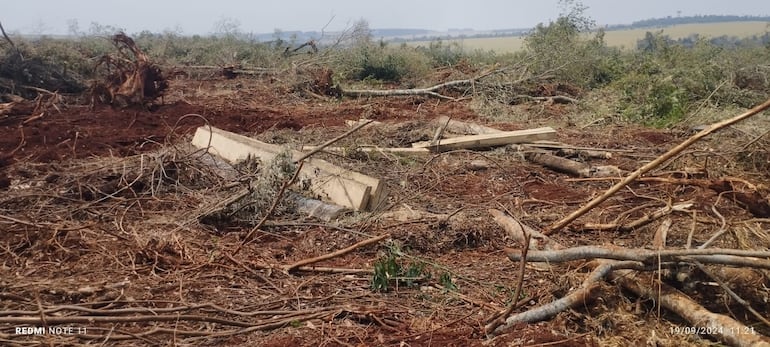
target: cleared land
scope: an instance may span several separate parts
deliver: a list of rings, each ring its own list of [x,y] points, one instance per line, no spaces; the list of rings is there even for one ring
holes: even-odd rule
[[[739,37],[748,37],[754,35],[763,35],[768,29],[768,22],[735,22],[679,25],[663,28],[650,28],[607,31],[605,37],[607,44],[612,47],[634,48],[638,40],[643,38],[647,32],[655,32],[662,31],[673,39],[683,38],[694,34],[698,34],[709,37],[716,37],[724,35]],[[501,53],[515,52],[523,48],[524,38],[515,36],[508,37],[480,38],[450,40],[446,42],[458,42],[465,48],[469,50],[491,50]],[[417,46],[429,44],[430,41],[417,41],[409,44]]]

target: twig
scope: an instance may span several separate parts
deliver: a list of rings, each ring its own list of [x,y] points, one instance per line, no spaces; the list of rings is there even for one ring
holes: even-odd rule
[[[719,230],[713,235],[708,240],[698,247],[699,249],[703,249],[707,248],[710,244],[714,242],[726,232],[726,220],[722,214],[717,210],[715,205],[712,205],[712,211],[719,217],[721,221],[721,225]]]
[[[140,314],[155,315],[163,313],[172,313],[199,310],[206,312],[217,312],[225,314],[248,317],[259,316],[298,315],[311,314],[327,309],[325,308],[317,308],[298,311],[278,310],[248,311],[240,311],[224,308],[218,305],[211,303],[203,303],[205,304],[179,306],[162,308],[150,308],[140,307],[120,309],[94,309],[86,307],[74,305],[66,305],[56,306],[43,310],[42,313],[46,315],[67,311],[81,312],[101,316],[115,316],[127,314]],[[40,310],[33,311],[17,310],[9,310],[7,311],[0,311],[0,316],[14,316],[35,315],[40,314]],[[66,316],[61,313],[53,316]],[[93,305],[98,303],[87,303],[87,305]]]
[[[321,151],[325,148],[346,137],[362,128],[371,123],[375,120],[369,120],[359,124],[355,127],[349,130],[343,134],[336,137],[320,145],[315,147],[314,149],[295,160],[295,163],[298,163]]]
[[[270,281],[265,277],[263,275],[252,269],[236,259],[231,255],[226,252],[222,252],[226,257],[235,264],[239,266],[255,276],[272,287],[272,288],[278,292],[282,291],[271,281]]]
[[[528,95],[518,95],[513,97],[513,102],[519,99],[523,99],[531,101],[543,101],[555,103],[560,104],[577,104],[579,101],[576,99],[570,97],[559,95],[552,96],[548,97],[536,97]]]
[[[343,268],[329,267],[303,266],[295,268],[295,271],[312,272],[324,273],[341,274],[373,274],[375,270],[369,269]]]
[[[753,144],[760,140],[761,138],[770,133],[770,129],[757,136],[742,146],[741,151],[745,151]]]
[[[484,328],[485,332],[489,334],[496,330],[500,326],[505,323],[505,321],[512,313],[515,308],[518,307],[519,301],[518,301],[522,291],[526,266],[527,260],[527,253],[529,249],[531,235],[525,231],[524,241],[522,244],[522,256],[519,265],[519,270],[516,289],[515,288],[513,299],[508,307],[502,312],[493,317],[490,323],[487,324]]]
[[[46,112],[41,112],[39,115],[35,116],[31,116],[26,119],[22,122],[22,125],[25,125],[31,122],[41,118],[44,117],[45,113]]]
[[[343,249],[317,257],[302,260],[290,265],[284,266],[283,269],[288,272],[290,272],[295,269],[299,267],[318,262],[334,258],[348,253],[358,248],[371,244],[376,243],[391,236],[387,233],[382,235],[378,236],[362,241]]]
[[[655,168],[684,150],[702,138],[718,130],[736,123],[759,113],[770,107],[770,98],[768,100],[744,113],[732,118],[716,123],[694,135],[685,141],[654,160],[643,166],[632,173],[599,196],[593,199],[579,209],[553,224],[545,232],[546,235],[552,233],[561,229],[576,219],[583,215],[638,178],[643,174]]]
[[[601,224],[587,223],[576,229],[587,231],[616,230],[622,232],[627,232],[643,226],[668,215],[675,211],[680,212],[687,212],[687,208],[691,207],[694,204],[690,202],[686,202],[671,206],[671,205],[661,208],[650,214],[646,214],[636,220],[623,224],[612,223],[606,224]]]
[[[34,227],[42,228],[42,226],[41,225],[11,217],[10,216],[0,215],[0,219],[4,219],[18,224],[21,224]]]

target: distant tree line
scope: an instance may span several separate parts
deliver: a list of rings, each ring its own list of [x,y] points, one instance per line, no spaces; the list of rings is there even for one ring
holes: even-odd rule
[[[662,27],[684,24],[711,23],[728,22],[743,22],[766,21],[770,22],[770,16],[747,16],[725,15],[697,15],[695,16],[690,16],[674,17],[670,16],[663,18],[655,18],[636,21],[630,24],[611,25],[607,26],[607,30],[637,29],[641,28]]]

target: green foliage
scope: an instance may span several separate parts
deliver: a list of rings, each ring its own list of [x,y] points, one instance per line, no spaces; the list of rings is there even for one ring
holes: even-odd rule
[[[463,50],[459,43],[455,42],[446,43],[439,39],[440,40],[431,41],[427,47],[418,47],[417,51],[427,56],[430,60],[433,67],[452,66],[467,58],[467,54]]]
[[[160,34],[156,34],[148,32],[142,32],[136,38],[137,44],[153,59],[169,65],[217,65],[221,66],[232,65],[237,65],[268,67],[273,67],[285,60],[280,58],[282,50],[286,47],[257,42],[244,35],[229,33],[218,36],[183,36],[175,32],[167,32]]]
[[[347,78],[351,78],[358,81],[373,80],[398,83],[411,79],[419,79],[427,75],[431,68],[429,59],[414,48],[403,45],[394,49],[382,41],[376,44],[367,42],[351,48],[346,59],[350,64],[343,61],[341,65],[349,65]]]
[[[447,272],[443,272],[445,273],[442,273],[439,279],[439,283],[441,284],[445,291],[455,291],[458,289],[456,284],[453,282],[451,273]]]
[[[418,286],[421,281],[425,281],[431,278],[432,274],[426,267],[425,262],[413,258],[403,253],[399,246],[395,243],[391,243],[388,248],[387,253],[380,257],[374,264],[374,273],[369,287],[376,292],[388,292],[393,285],[397,288],[401,286],[410,287]]]
[[[565,11],[557,20],[546,25],[541,23],[536,26],[525,39],[526,52],[534,59],[532,63],[534,72],[540,74],[550,72],[556,74],[561,81],[571,83],[583,87],[595,87],[603,85],[612,81],[622,72],[622,67],[619,63],[620,52],[616,49],[608,48],[604,41],[604,30],[599,30],[589,37],[589,32],[595,23],[584,13],[587,8],[578,2],[570,0],[560,1]]]
[[[769,57],[763,48],[758,46],[730,50],[717,46],[708,40],[701,38],[688,47],[659,33],[649,33],[639,42],[638,51],[628,55],[625,62],[627,72],[611,86],[622,93],[620,109],[628,119],[656,126],[668,126],[680,120],[699,105],[709,102],[715,105],[734,104],[744,107],[749,107],[761,101],[769,90],[767,83],[770,71],[745,68],[759,65]]]

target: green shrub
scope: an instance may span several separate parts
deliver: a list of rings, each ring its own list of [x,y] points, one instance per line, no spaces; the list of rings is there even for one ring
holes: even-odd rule
[[[403,45],[397,48],[392,48],[381,41],[379,44],[374,44],[368,43],[350,49],[351,60],[353,60],[352,69],[350,77],[355,80],[361,81],[366,80],[375,80],[398,83],[403,81],[420,79],[426,76],[431,69],[429,59],[424,55],[414,49],[414,48]]]
[[[463,50],[459,43],[455,42],[446,43],[439,39],[430,42],[428,47],[418,47],[417,51],[425,55],[430,61],[433,67],[453,66],[468,58],[467,54]]]
[[[725,49],[717,46],[705,39],[698,39],[688,48],[660,33],[649,33],[638,43],[639,50],[628,54],[625,64],[627,71],[611,86],[622,93],[620,109],[629,119],[656,126],[669,126],[706,103],[717,105],[733,104],[743,107],[750,107],[762,101],[768,90],[768,71],[757,67],[768,59],[766,51],[760,47],[746,47],[738,49]]]

